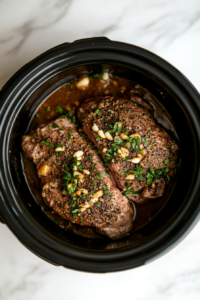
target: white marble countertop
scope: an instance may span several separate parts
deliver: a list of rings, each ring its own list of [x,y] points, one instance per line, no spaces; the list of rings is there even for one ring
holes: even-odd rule
[[[106,36],[111,39],[134,44],[145,48],[157,54],[167,60],[182,72],[196,87],[200,92],[200,0],[139,0],[83,0],[36,0],[32,1],[18,0],[0,0],[0,88],[22,66],[37,55],[58,44],[86,37],[101,36]],[[200,222],[191,233],[172,251],[150,264],[133,270],[118,273],[106,274],[88,274],[53,266],[41,260],[22,246],[5,225],[0,225],[0,300],[41,300],[60,299],[79,300],[92,299],[99,300],[111,298],[117,300],[121,300],[122,295],[126,300],[145,300],[149,299],[160,300],[172,299],[191,300],[200,300]]]

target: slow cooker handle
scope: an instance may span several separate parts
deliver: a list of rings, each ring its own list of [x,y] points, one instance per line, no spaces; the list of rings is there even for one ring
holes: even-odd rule
[[[71,44],[86,42],[86,43],[88,42],[92,43],[90,42],[104,42],[109,41],[111,40],[106,37],[94,37],[92,38],[88,38],[76,40]]]
[[[0,217],[0,223],[1,223],[5,224],[1,216]]]

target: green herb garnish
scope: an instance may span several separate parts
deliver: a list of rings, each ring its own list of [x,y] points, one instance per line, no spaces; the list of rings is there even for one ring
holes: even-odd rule
[[[134,174],[137,180],[142,180],[143,178],[142,174],[144,170],[142,168],[140,165],[137,165],[133,171],[130,171],[130,173]]]
[[[129,135],[129,132],[125,130],[123,130],[121,131],[127,135]]]
[[[94,114],[98,115],[99,113],[99,109],[96,109],[94,112]]]
[[[63,110],[60,106],[57,106],[56,108],[56,112],[58,112],[58,113],[62,114]]]
[[[69,130],[69,142],[71,140],[72,132],[73,131]]]
[[[67,187],[68,194],[71,196],[72,196],[75,189],[77,185],[75,182],[72,186],[72,187],[69,188]]]
[[[167,159],[163,159],[163,161],[166,165],[169,164],[169,160]]]
[[[103,178],[106,174],[101,172],[95,176],[97,177],[95,178],[99,179]]]
[[[52,126],[54,128],[59,128],[59,126],[57,124],[53,123]]]
[[[101,203],[100,201],[97,205],[98,209],[99,207],[100,209]]]
[[[148,140],[146,140],[146,137],[142,137],[144,138],[141,138],[142,142],[146,145],[148,142]]]
[[[80,211],[80,209],[76,209],[72,211],[72,214],[74,214]]]
[[[102,75],[102,73],[98,74],[92,75],[92,77],[97,78],[97,77],[101,77]]]
[[[119,132],[123,125],[123,122],[119,121],[120,122],[116,122],[113,127],[112,125],[109,126],[113,129],[108,130],[108,132],[112,132],[116,133]]]
[[[52,147],[53,149],[54,147],[51,143],[47,142],[46,141],[46,140],[42,141],[39,143],[42,144]]]

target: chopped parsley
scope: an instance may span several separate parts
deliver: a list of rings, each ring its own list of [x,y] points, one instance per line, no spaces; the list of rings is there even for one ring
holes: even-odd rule
[[[72,196],[75,189],[77,185],[75,182],[72,186],[72,187],[69,188],[67,187],[68,194],[71,196]]]
[[[157,179],[157,177],[163,175],[163,174],[168,172],[169,170],[168,168],[162,167],[156,171],[155,171],[153,167],[150,167],[149,171],[147,173],[147,184],[150,184],[153,180],[154,178]]]
[[[57,124],[53,123],[52,126],[54,128],[59,128],[59,126]]]
[[[69,130],[69,142],[71,140],[72,132],[73,131]]]
[[[98,149],[98,151],[97,149],[98,154],[102,155],[102,151]]]
[[[118,137],[114,139],[114,142],[117,144],[123,144],[123,139],[122,139],[119,137]]]
[[[50,107],[47,107],[47,112],[50,112]]]
[[[97,205],[98,209],[99,207],[100,209],[101,203],[100,201]]]
[[[127,171],[123,172],[120,174],[123,176],[127,174],[129,172]]]
[[[126,162],[128,159],[129,158],[123,158],[122,160]]]
[[[106,116],[102,115],[101,118],[104,118]]]
[[[40,117],[39,114],[36,114],[35,117],[38,118]]]
[[[94,114],[98,115],[99,113],[99,109],[96,109],[94,112]]]
[[[62,152],[58,151],[54,153],[58,156],[62,154],[60,153]]]
[[[64,167],[68,170],[68,168],[67,164],[64,163]]]
[[[119,132],[122,126],[123,126],[123,122],[119,121],[120,122],[117,122],[113,125],[115,126],[109,125],[112,129],[108,130],[108,132],[112,132],[115,133]]]
[[[149,172],[147,172],[147,184],[150,184],[153,180],[154,177],[152,176],[154,175]]]
[[[96,138],[97,141],[100,141],[100,137],[98,135]]]
[[[143,178],[142,174],[144,170],[140,165],[137,165],[133,171],[130,171],[130,173],[134,174],[137,180],[142,180],[144,177]]]
[[[138,152],[136,153],[140,153],[143,151],[139,148],[138,144],[140,144],[140,140],[139,137],[133,137],[135,138],[131,138],[132,140],[131,141],[132,145],[131,143],[133,149],[135,153]]]
[[[80,209],[76,209],[72,211],[72,214],[74,214],[80,211]]]
[[[53,148],[55,147],[51,144],[52,143],[46,142],[46,140],[42,141],[41,140],[40,144],[43,144]]]
[[[65,174],[63,178],[67,181],[71,181],[72,179],[72,175],[68,172],[63,169],[63,170]]]
[[[102,77],[102,73],[97,74],[91,76],[95,78],[100,77],[101,78]]]
[[[122,195],[126,195],[131,193],[134,194],[138,194],[142,193],[139,191],[135,191],[132,189],[128,189],[133,185],[129,183],[126,184],[126,188],[127,190],[122,192],[121,191]]]
[[[92,162],[92,155],[90,153],[89,158]]]
[[[123,130],[121,131],[127,135],[129,135],[129,132],[125,130]]]
[[[151,131],[149,131],[146,133],[150,135],[151,133]]]
[[[103,177],[107,174],[100,172],[102,173],[97,174],[96,177],[98,179],[104,178]]]
[[[60,145],[55,146],[58,148],[62,148],[62,150],[64,146]]]
[[[68,81],[66,85],[69,86],[72,84],[69,82]]]
[[[150,150],[151,148],[151,146],[149,146],[148,145],[147,150]]]
[[[168,174],[167,176],[166,176],[169,181],[170,181],[170,178]]]
[[[167,159],[163,159],[163,161],[166,165],[169,164],[169,160]]]
[[[81,171],[83,170],[83,165],[81,164],[76,166],[78,167],[77,168]]]
[[[68,111],[67,112],[66,110],[65,115],[60,116],[59,118],[65,118],[69,119],[72,123],[75,123],[76,127],[79,128],[80,128],[80,124],[76,116],[74,114],[71,118]],[[61,114],[61,110],[64,111],[62,109],[59,111]]]
[[[58,112],[58,113],[62,114],[63,110],[60,106],[57,106],[56,108],[56,112]]]
[[[148,142],[148,140],[146,140],[146,137],[142,137],[144,138],[141,138],[142,142],[146,145]]]

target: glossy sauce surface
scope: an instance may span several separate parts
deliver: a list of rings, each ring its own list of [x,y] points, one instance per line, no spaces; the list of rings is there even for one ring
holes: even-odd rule
[[[151,104],[154,110],[154,116],[158,123],[168,130],[177,138],[176,132],[171,119],[169,115],[165,109],[157,99],[145,89],[137,84],[129,80],[115,76],[109,75],[108,80],[102,80],[102,74],[97,74],[93,77],[89,77],[89,85],[79,88],[77,86],[77,82],[86,77],[86,75],[76,80],[67,83],[55,91],[41,104],[31,122],[28,131],[35,129],[42,124],[47,123],[62,115],[59,111],[58,106],[63,110],[63,115],[67,110],[70,116],[76,115],[77,108],[85,99],[103,95],[109,95],[117,97],[129,99],[134,94],[138,95]],[[70,232],[90,238],[101,238],[101,236],[97,235],[93,229],[72,224],[67,221],[62,219],[48,207],[44,203],[41,196],[41,190],[39,181],[36,172],[35,167],[32,162],[27,159],[23,156],[23,160],[25,175],[27,182],[36,201],[42,208],[47,215],[61,227]],[[136,210],[133,231],[137,230],[145,225],[155,217],[164,206],[166,204],[172,189],[174,178],[167,188],[163,197],[150,201],[146,204],[140,204],[134,203]]]

